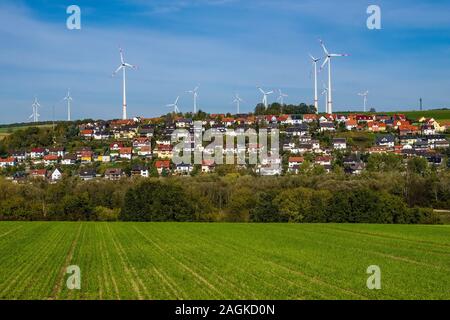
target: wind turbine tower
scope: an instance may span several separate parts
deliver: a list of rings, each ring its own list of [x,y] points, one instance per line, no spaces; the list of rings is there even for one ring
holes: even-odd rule
[[[40,113],[39,115],[38,111],[39,112],[40,105],[37,98],[35,98],[35,100],[33,104],[32,103],[32,108],[33,112],[31,116],[28,118],[33,119],[34,124],[35,123],[39,122]]]
[[[266,110],[268,107],[268,95],[273,94],[273,91],[266,92],[260,87],[258,87],[259,91],[263,94],[263,97],[262,102],[265,107]]]
[[[282,106],[284,105],[284,98],[288,97],[288,95],[284,93],[283,93],[281,89],[278,90],[279,92],[278,102],[279,100]]]
[[[364,112],[366,112],[368,97],[369,91],[365,91],[364,93],[358,93],[359,96],[363,97],[364,103]]]
[[[192,90],[187,91],[186,93],[192,94],[193,96],[193,101],[194,115],[197,111],[197,106],[198,92],[199,86],[196,87]]]
[[[63,100],[67,101],[67,105],[68,119],[69,123],[71,120],[71,103],[73,100],[70,94],[70,89],[68,89],[68,91],[67,95]]]
[[[179,113],[180,111],[178,107],[179,96],[178,96],[173,104],[169,104],[165,106],[167,107],[171,107],[172,108],[173,106],[174,110],[173,112],[175,113]]]
[[[320,58],[316,58],[310,54],[311,55],[309,55],[312,61],[314,68],[314,104],[316,111],[317,115],[319,111],[318,100],[318,90],[317,63],[322,59]]]
[[[328,89],[324,83],[323,85],[323,90],[321,94],[325,96],[325,111],[326,109],[327,111],[328,105]],[[325,112],[327,113],[326,111]]]
[[[121,69],[123,72],[123,98],[122,115],[122,119],[125,120],[127,119],[127,108],[126,87],[126,69],[128,68],[133,69],[137,69],[137,67],[128,63],[125,62],[122,48],[119,48],[120,54],[121,64],[113,74],[114,77]]]
[[[332,58],[350,56],[347,54],[342,54],[330,53],[325,46],[323,41],[321,40],[320,39],[320,43],[325,53],[326,58],[324,62],[321,67],[321,71],[328,62],[328,99],[327,108],[326,112],[329,114],[333,114],[333,110],[332,89],[332,77],[331,64]]]
[[[235,97],[235,98],[233,102],[234,103],[236,103],[237,110],[237,114],[240,114],[240,103],[243,102],[243,98],[242,100],[236,92]]]

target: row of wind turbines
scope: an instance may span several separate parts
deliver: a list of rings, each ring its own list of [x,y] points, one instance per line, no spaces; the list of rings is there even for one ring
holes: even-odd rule
[[[39,122],[40,115],[39,112],[39,108],[41,108],[41,106],[36,96],[35,99],[32,105],[32,113],[29,118],[30,119],[35,123]],[[66,101],[67,103],[67,121],[71,121],[71,103],[73,100],[70,93],[70,89],[68,89],[68,93],[67,94],[61,101]]]
[[[332,59],[339,57],[348,57],[350,54],[334,53],[329,52],[323,41],[319,40],[321,46],[324,52],[325,56],[321,58],[315,58],[311,53],[309,56],[313,64],[314,78],[314,106],[317,113],[319,112],[318,85],[318,75],[328,64],[328,85],[323,87],[322,95],[326,95],[326,104],[325,111],[328,115],[333,113],[332,84],[332,66],[331,68]],[[122,111],[122,119],[127,120],[127,98],[126,73],[127,69],[131,69],[136,70],[138,67],[125,61],[123,50],[119,47],[120,61],[120,65],[112,74],[113,78],[122,70],[122,92],[123,96]],[[30,118],[34,122],[38,122],[40,117],[39,110],[41,106],[36,97],[34,103],[32,104],[33,112]],[[198,108],[199,86],[191,90],[185,92],[193,96],[193,110],[195,114]],[[274,93],[274,90],[266,91],[260,87],[256,87],[262,95],[262,103],[267,110],[269,105],[268,100],[268,96]],[[67,102],[68,121],[71,121],[71,103],[73,99],[70,94],[69,88],[67,95],[63,100]],[[236,93],[233,101],[236,105],[238,114],[240,114],[240,104],[245,101]],[[180,112],[178,104],[180,97],[178,95],[174,103],[165,105],[168,107],[173,108],[173,112],[178,113]],[[277,101],[284,105],[284,99],[289,96],[280,89],[278,91],[279,95]],[[366,112],[369,91],[357,94],[364,98],[364,112]],[[322,65],[318,69],[318,63],[324,58]]]

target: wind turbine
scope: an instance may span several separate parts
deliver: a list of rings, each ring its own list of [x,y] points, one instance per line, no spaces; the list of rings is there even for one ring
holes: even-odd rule
[[[178,96],[173,104],[169,104],[165,106],[168,107],[173,107],[174,109],[173,113],[174,112],[175,113],[179,113],[180,111],[178,107],[178,102],[180,97]]]
[[[258,87],[259,91],[263,94],[263,97],[262,102],[267,110],[268,106],[268,98],[267,100],[268,95],[273,94],[273,91],[266,92],[260,87]]]
[[[33,112],[29,119],[33,119],[33,122],[36,123],[39,121],[40,113],[39,115],[38,110],[40,106],[40,105],[37,98],[35,98],[35,100],[33,104],[32,103],[32,108]]]
[[[135,66],[125,62],[122,48],[119,48],[120,54],[121,64],[113,74],[114,77],[121,69],[123,72],[123,114],[122,116],[123,120],[127,120],[127,110],[126,89],[126,68],[134,69],[138,68]]]
[[[185,92],[193,95],[194,107],[194,115],[197,111],[197,104],[198,92],[199,86],[196,87],[192,90],[187,91]]]
[[[322,40],[319,40],[322,47],[326,55],[326,58],[320,69],[321,71],[328,62],[328,94],[327,113],[332,114],[333,112],[332,90],[332,81],[331,62],[332,58],[337,57],[341,57],[350,56],[347,54],[343,54],[329,53]]]
[[[240,114],[240,103],[244,101],[244,100],[240,98],[238,94],[236,92],[235,96],[235,100],[234,98],[233,103],[236,103],[237,109],[237,114]]]
[[[369,91],[365,91],[364,93],[358,93],[358,95],[363,97],[364,101],[364,112],[366,112],[366,108],[368,97]]]
[[[324,95],[325,95],[325,112],[327,115],[328,101],[328,89],[324,83],[323,85],[323,90],[321,94]]]
[[[68,121],[71,121],[71,103],[73,100],[70,94],[70,89],[68,89],[68,91],[67,95],[63,100],[67,101],[67,107],[68,117]]]
[[[284,98],[288,97],[288,95],[284,93],[283,93],[281,89],[278,90],[279,93],[278,102],[279,100],[282,106],[284,105]]]
[[[320,58],[316,58],[310,54],[309,55],[312,61],[314,68],[314,105],[317,113],[319,112],[318,99],[318,87],[317,67],[317,63],[322,59]]]

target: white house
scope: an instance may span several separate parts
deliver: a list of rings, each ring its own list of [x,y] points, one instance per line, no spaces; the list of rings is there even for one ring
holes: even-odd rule
[[[51,173],[50,178],[53,181],[57,181],[61,179],[62,178],[62,174],[60,170],[57,168]]]

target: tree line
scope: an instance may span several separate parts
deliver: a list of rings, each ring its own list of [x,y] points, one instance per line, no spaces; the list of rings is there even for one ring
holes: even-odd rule
[[[311,223],[321,222],[376,223],[440,223],[432,209],[450,209],[450,175],[448,171],[420,173],[411,171],[401,172],[387,170],[383,172],[369,172],[360,176],[350,176],[337,172],[326,174],[302,174],[297,176],[261,177],[227,172],[191,177],[143,178],[124,179],[119,181],[98,180],[94,181],[82,181],[75,177],[66,177],[60,182],[53,184],[43,180],[35,180],[18,185],[0,177],[0,220],[99,221],[181,221],[272,222]]]

